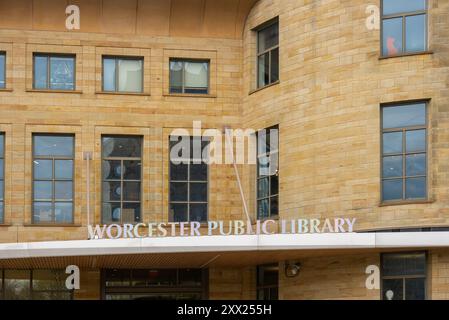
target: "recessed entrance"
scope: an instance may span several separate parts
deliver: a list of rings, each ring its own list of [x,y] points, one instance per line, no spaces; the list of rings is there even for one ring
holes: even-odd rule
[[[207,291],[208,285],[208,269],[106,269],[102,271],[102,298],[108,300],[194,300],[207,299],[208,295]]]

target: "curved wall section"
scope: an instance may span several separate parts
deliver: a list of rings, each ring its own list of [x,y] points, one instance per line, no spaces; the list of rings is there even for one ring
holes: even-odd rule
[[[233,38],[241,39],[244,21],[251,7],[257,0],[106,0],[78,0],[69,2],[56,0],[17,0],[12,2],[7,0],[0,0],[0,29],[16,29],[42,31],[65,31],[65,9],[69,4],[78,5],[82,16],[80,32],[138,35],[143,36],[173,36]]]
[[[254,6],[247,19],[244,35],[244,54],[243,123],[261,129],[279,123],[280,129],[280,212],[281,218],[342,216],[358,218],[357,230],[421,226],[449,226],[449,168],[447,164],[449,129],[449,45],[449,22],[447,15],[449,5],[446,1],[429,0],[429,48],[434,52],[411,56],[380,59],[380,30],[368,30],[366,24],[368,3],[362,0],[348,1],[331,0],[324,1],[261,0]],[[383,103],[428,99],[428,201],[417,203],[385,206],[381,204],[381,133],[380,110]],[[256,66],[256,35],[253,28],[277,16],[279,17],[280,50],[280,83],[255,92]]]

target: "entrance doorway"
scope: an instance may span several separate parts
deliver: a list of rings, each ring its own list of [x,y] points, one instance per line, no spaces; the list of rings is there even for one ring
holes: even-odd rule
[[[102,298],[108,300],[203,300],[208,298],[208,269],[106,269],[101,272],[102,281]]]

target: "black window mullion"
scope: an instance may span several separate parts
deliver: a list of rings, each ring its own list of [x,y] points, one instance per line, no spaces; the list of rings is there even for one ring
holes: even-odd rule
[[[185,65],[185,61],[182,61],[181,65],[182,67],[182,93],[185,93],[185,77],[186,79],[185,75],[186,71]]]
[[[55,200],[56,202],[55,193],[55,160],[56,159],[52,158],[52,181],[51,179],[52,187],[52,222],[56,222],[55,211]]]
[[[406,278],[402,278],[403,282],[403,289],[402,287],[403,291],[403,300],[406,300]]]
[[[402,172],[403,186],[403,192],[402,199],[405,200],[406,198],[406,174],[407,176],[406,167],[406,131],[404,128],[402,131],[402,152],[403,150],[402,157],[402,162],[403,168]]]
[[[114,91],[117,92],[119,91],[119,59],[117,58],[114,59],[115,63],[115,72],[114,87]]]
[[[120,174],[120,186],[121,190],[120,195],[120,220],[122,224],[123,222],[123,207],[124,183],[124,161],[125,160],[121,159],[120,164],[121,171]]]
[[[51,82],[50,80],[51,74],[51,70],[50,65],[51,61],[50,60],[50,56],[48,55],[46,56],[47,62],[47,88],[50,89],[51,89],[51,84],[50,86]]]
[[[402,48],[402,53],[404,53],[408,52],[407,48],[406,33],[406,17],[404,14],[402,17],[402,43],[403,41]]]
[[[187,169],[188,169],[187,174],[187,221],[190,221],[190,192],[191,188],[190,187],[191,179],[190,170],[191,162],[189,159]]]
[[[272,82],[272,66],[271,62],[272,58],[272,51],[270,50],[268,54],[268,84],[271,84]]]

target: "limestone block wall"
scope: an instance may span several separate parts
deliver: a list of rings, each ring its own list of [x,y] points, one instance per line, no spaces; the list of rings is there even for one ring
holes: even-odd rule
[[[86,192],[87,172],[83,152],[93,152],[90,175],[91,223],[101,223],[101,134],[121,134],[140,135],[144,137],[142,212],[143,221],[168,221],[168,136],[174,128],[185,128],[191,130],[193,121],[201,121],[202,129],[213,128],[221,129],[226,125],[236,127],[240,125],[242,69],[242,40],[229,38],[180,37],[113,34],[9,29],[0,29],[0,50],[7,52],[7,90],[0,90],[0,131],[5,133],[5,222],[0,227],[0,242],[17,242],[80,239],[87,239],[87,197]],[[75,135],[75,197],[74,224],[55,226],[44,225],[38,226],[31,224],[32,184],[32,147],[31,138],[33,133],[71,133]],[[72,92],[43,92],[32,89],[32,52],[71,53],[76,55],[76,90]],[[109,94],[101,91],[101,58],[102,54],[144,56],[144,92],[140,94]],[[167,94],[169,57],[210,59],[211,77],[211,94],[198,97]],[[214,220],[240,219],[243,213],[233,169],[230,165],[212,165],[210,169],[209,200],[209,217]]]
[[[244,46],[242,123],[249,127],[262,128],[280,124],[280,214],[281,218],[308,217],[354,217],[358,219],[356,230],[365,230],[420,226],[443,226],[449,224],[449,185],[447,164],[449,129],[449,54],[449,2],[442,0],[429,0],[429,53],[412,56],[384,59],[380,58],[380,31],[366,29],[366,7],[370,4],[380,5],[380,1],[347,0],[309,1],[283,0],[260,0],[253,8],[248,17],[244,33]],[[429,145],[428,152],[429,202],[384,207],[380,203],[380,104],[415,99],[430,99],[428,108],[429,124],[428,137]],[[279,17],[280,79],[278,84],[254,92],[256,75],[256,34],[252,29],[275,17]],[[245,171],[247,196],[255,208],[254,193],[254,169]]]

